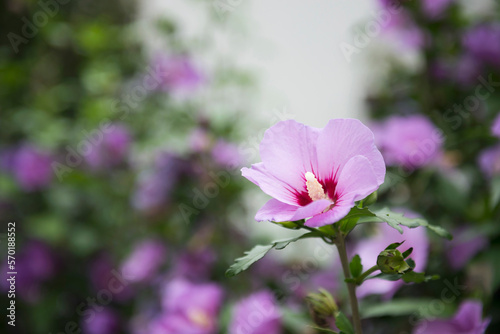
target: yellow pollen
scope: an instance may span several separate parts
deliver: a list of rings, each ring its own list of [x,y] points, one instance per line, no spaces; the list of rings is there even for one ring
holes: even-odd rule
[[[313,173],[309,172],[306,172],[305,175],[306,181],[306,185],[310,198],[314,201],[324,199],[328,198],[327,197],[322,186],[318,181]]]
[[[201,310],[197,309],[193,309],[188,311],[188,318],[194,323],[199,326],[203,328],[210,328],[211,324],[211,320],[207,313]]]

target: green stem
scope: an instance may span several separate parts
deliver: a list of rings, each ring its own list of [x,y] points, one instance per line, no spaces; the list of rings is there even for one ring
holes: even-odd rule
[[[357,334],[362,334],[361,321],[358,307],[358,303],[356,295],[356,283],[350,282],[346,283],[348,288],[349,297],[351,308],[355,332]],[[347,279],[351,278],[344,237],[339,230],[336,240],[336,244],[339,254],[345,278]]]
[[[378,265],[374,265],[374,266],[370,268],[363,273],[358,277],[356,279],[356,284],[359,285],[364,281],[364,279],[374,272],[378,270],[379,270]]]

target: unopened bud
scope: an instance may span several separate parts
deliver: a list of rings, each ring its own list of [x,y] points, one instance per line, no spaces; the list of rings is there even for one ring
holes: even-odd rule
[[[403,273],[411,268],[406,262],[402,254],[399,250],[395,249],[388,249],[383,251],[379,255],[377,259],[377,264],[382,273],[388,274],[392,274]]]

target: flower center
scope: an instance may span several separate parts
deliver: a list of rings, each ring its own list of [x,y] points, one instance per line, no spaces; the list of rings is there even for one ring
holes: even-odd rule
[[[322,199],[326,199],[327,197],[324,191],[323,187],[316,178],[314,174],[311,172],[306,172],[305,175],[306,181],[306,185],[308,192],[310,198],[314,201],[320,200]]]
[[[188,311],[188,317],[192,322],[200,327],[205,328],[210,328],[211,326],[211,320],[207,313],[202,310],[198,309],[193,309]]]

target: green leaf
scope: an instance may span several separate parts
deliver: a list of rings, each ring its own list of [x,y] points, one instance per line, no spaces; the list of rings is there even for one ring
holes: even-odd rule
[[[378,278],[378,279],[382,279],[390,281],[396,281],[400,279],[402,275],[400,274],[387,274],[381,273],[379,274],[367,277],[365,280]]]
[[[413,269],[415,268],[415,263],[413,259],[410,258],[406,260],[406,261],[412,270]]]
[[[225,274],[228,278],[236,275],[248,269],[251,265],[259,260],[264,257],[267,252],[274,248],[280,250],[286,247],[291,243],[305,238],[318,237],[320,236],[319,233],[312,232],[304,234],[298,237],[275,241],[268,245],[257,245],[249,251],[245,252],[243,257],[237,258],[234,264],[229,267]]]
[[[336,316],[336,321],[335,323],[341,332],[348,334],[354,334],[354,330],[352,325],[348,318],[341,312],[338,312]]]
[[[410,315],[416,313],[420,314],[423,310],[427,310],[429,305],[432,301],[432,299],[396,299],[386,302],[378,302],[370,304],[362,304],[360,308],[361,313],[363,318],[379,317],[386,316],[395,316]]]
[[[355,278],[360,276],[362,272],[363,268],[360,256],[356,254],[352,259],[349,265],[351,274]]]
[[[500,176],[494,177],[491,183],[491,206],[494,208],[499,202],[500,204]]]
[[[358,220],[358,224],[362,223],[375,222],[385,222],[389,225],[397,230],[402,234],[403,230],[400,225],[406,226],[410,228],[415,228],[421,226],[427,227],[429,229],[440,236],[452,240],[452,235],[441,227],[429,224],[425,219],[421,218],[410,218],[406,217],[401,213],[392,212],[389,208],[384,208],[376,211],[370,212],[373,215],[366,215]]]
[[[350,211],[347,216],[346,216],[341,220],[338,222],[340,230],[344,235],[346,235],[357,225],[358,221],[361,217],[369,216],[373,216],[373,214],[366,208],[362,208],[355,206]]]
[[[412,251],[413,251],[413,247],[410,247],[409,249],[402,253],[402,254],[405,259],[410,255],[411,255]],[[411,260],[410,258],[409,260]]]
[[[309,327],[316,330],[320,332],[327,333],[335,334],[339,334],[339,333],[329,329],[319,327],[312,325],[309,326]]]
[[[427,281],[439,279],[439,275],[426,276],[425,273],[421,273],[415,272],[410,270],[410,271],[405,272],[402,276],[403,281],[407,283],[414,282],[414,283],[418,283],[427,282]]]
[[[402,242],[397,243],[393,243],[389,245],[384,249],[386,250],[390,250],[398,248],[398,247],[404,243],[404,241]]]

